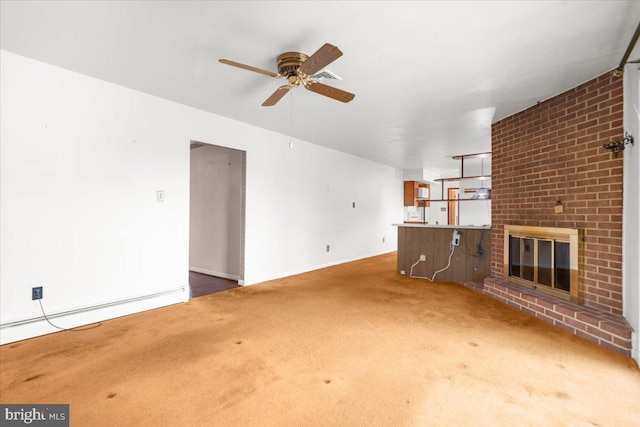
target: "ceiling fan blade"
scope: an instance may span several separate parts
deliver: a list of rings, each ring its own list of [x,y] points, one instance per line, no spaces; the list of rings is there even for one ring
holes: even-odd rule
[[[354,94],[317,82],[313,81],[305,82],[305,88],[311,91],[328,97],[342,102],[346,103],[352,100],[355,96]]]
[[[243,64],[225,59],[219,59],[219,62],[247,70],[273,77],[277,78],[281,78],[282,76],[276,73],[259,68]]]
[[[335,46],[328,43],[326,43],[312,55],[300,66],[299,71],[309,77],[319,71],[343,55],[340,49]]]
[[[274,105],[288,93],[290,89],[290,85],[284,85],[280,87],[266,100],[265,100],[262,106],[272,106]]]

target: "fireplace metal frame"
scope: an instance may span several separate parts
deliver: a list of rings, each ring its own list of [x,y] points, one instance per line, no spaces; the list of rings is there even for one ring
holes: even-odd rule
[[[579,281],[579,260],[580,248],[579,244],[582,236],[582,231],[578,229],[568,228],[542,227],[511,225],[504,225],[504,278],[508,281],[520,285],[573,302],[582,303]],[[537,251],[538,245],[534,244],[534,281],[527,280],[514,276],[510,276],[510,237],[538,240],[543,240],[569,243],[569,255],[570,291],[568,292],[537,283],[538,273],[538,255]]]

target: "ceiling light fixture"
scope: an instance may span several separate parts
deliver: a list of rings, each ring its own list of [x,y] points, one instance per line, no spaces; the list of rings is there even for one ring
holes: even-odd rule
[[[490,197],[490,190],[486,188],[481,183],[481,187],[472,195],[471,199],[489,199]],[[481,175],[480,180],[484,180],[486,178],[484,175],[484,156],[482,156],[481,171]]]
[[[482,199],[489,199],[489,189],[486,188],[482,186],[474,193],[474,195],[470,198],[479,200]]]

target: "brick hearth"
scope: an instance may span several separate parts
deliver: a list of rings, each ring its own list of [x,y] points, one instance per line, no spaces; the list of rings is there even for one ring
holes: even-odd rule
[[[627,321],[621,316],[582,305],[573,303],[514,284],[509,283],[499,278],[491,277],[485,279],[484,283],[474,282],[467,282],[463,284],[470,289],[483,294],[570,332],[575,335],[593,342],[626,356],[630,356],[632,347],[631,340],[632,329]]]
[[[485,279],[482,290],[476,283],[475,290],[556,326],[567,330],[576,335],[627,356],[631,355],[631,337],[632,329],[626,320],[621,316],[605,311],[579,304],[574,303],[511,283],[499,278],[491,277]]]

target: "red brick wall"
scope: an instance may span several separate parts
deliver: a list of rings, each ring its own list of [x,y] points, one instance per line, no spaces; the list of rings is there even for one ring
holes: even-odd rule
[[[503,277],[503,228],[505,224],[536,226],[577,228],[584,231],[584,249],[579,261],[581,270],[579,280],[585,305],[617,314],[622,314],[622,195],[623,171],[622,153],[616,158],[601,146],[605,143],[623,138],[623,94],[622,79],[614,76],[609,72],[595,79],[494,124],[492,130],[492,276]],[[556,214],[553,207],[558,199],[564,206],[564,213]]]

